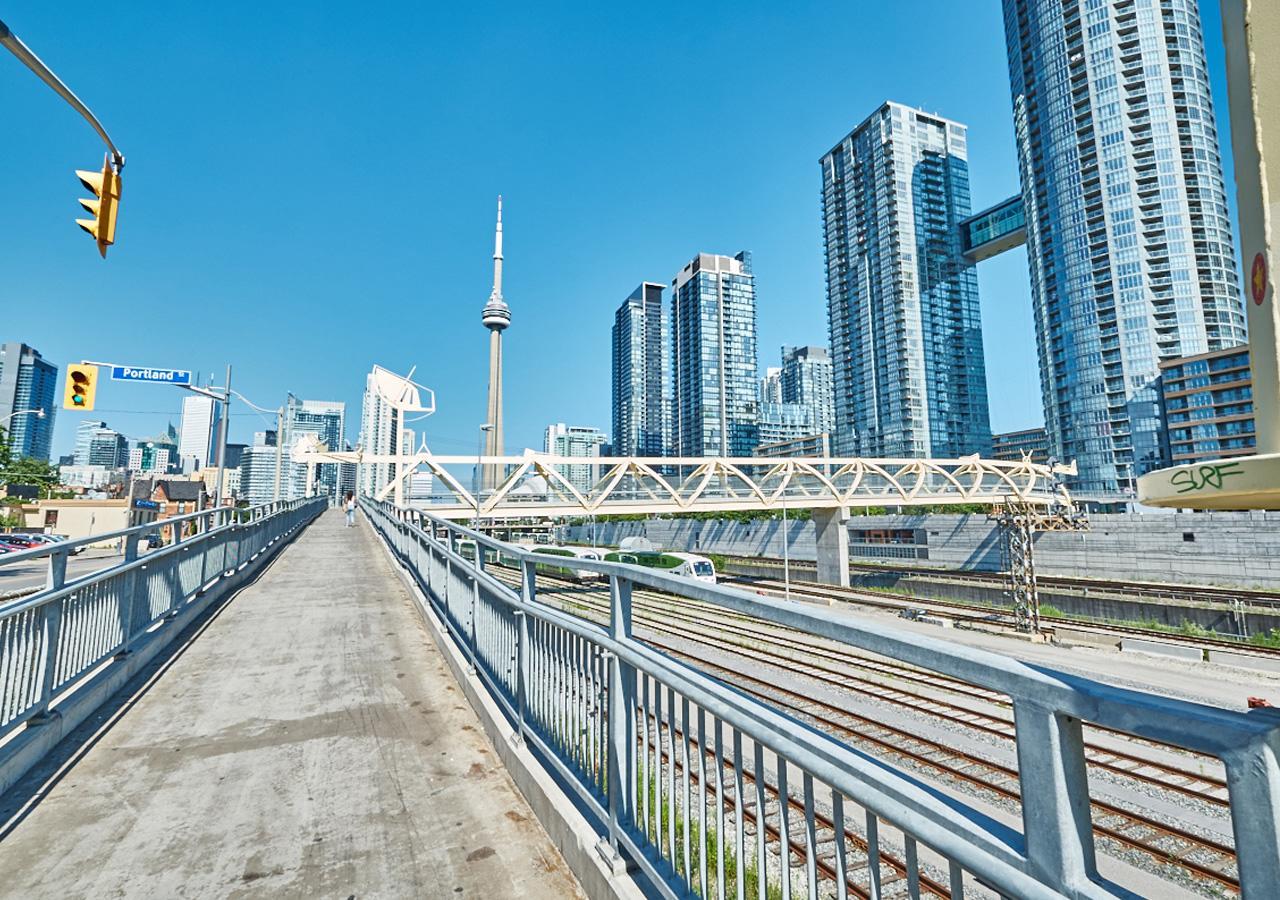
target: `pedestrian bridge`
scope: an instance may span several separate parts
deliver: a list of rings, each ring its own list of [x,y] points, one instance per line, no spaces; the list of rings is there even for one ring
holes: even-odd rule
[[[842,510],[880,506],[921,506],[967,504],[994,506],[1009,504],[1071,508],[1071,498],[1057,476],[1076,474],[1074,465],[981,459],[978,455],[956,459],[921,459],[705,457],[646,457],[586,458],[527,452],[519,456],[439,456],[424,449],[412,455],[370,454],[360,451],[330,451],[310,435],[293,445],[292,460],[309,466],[338,463],[383,467],[387,477],[375,499],[402,498],[405,481],[418,472],[431,475],[435,496],[420,504],[434,515],[448,518],[658,514],[738,510]],[[495,490],[480,493],[466,474],[486,470],[504,473]]]
[[[1133,895],[1098,871],[1082,723],[1221,759],[1230,796],[1237,890],[1265,898],[1280,881],[1280,733],[1276,720],[1128,691],[837,613],[620,564],[574,560],[608,587],[563,604],[563,573],[538,555],[419,512],[366,502],[355,530],[314,500],[190,516],[181,542],[143,555],[137,546],[148,525],[122,533],[127,561],[95,575],[65,580],[66,546],[11,555],[49,558],[47,588],[0,609],[0,870],[14,896],[493,896],[930,896],[1085,897]],[[1023,802],[1013,823],[994,818],[971,795],[953,793],[710,674],[712,662],[680,661],[655,647],[633,620],[633,599],[657,592],[845,646],[849,660],[872,653],[1009,698]],[[603,617],[574,612],[598,595]]]

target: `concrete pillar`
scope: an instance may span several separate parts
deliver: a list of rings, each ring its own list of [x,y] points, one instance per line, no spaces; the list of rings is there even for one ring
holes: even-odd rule
[[[815,527],[817,570],[817,582],[848,587],[850,583],[849,570],[848,510],[843,508],[813,509],[812,514]]]
[[[1221,0],[1225,47],[1231,133],[1234,162],[1251,361],[1257,454],[1280,453],[1280,317],[1273,285],[1277,274],[1271,236],[1280,212],[1280,81],[1271,75],[1272,53],[1280,36],[1280,6],[1271,0]],[[1266,153],[1271,150],[1271,165],[1267,166]]]

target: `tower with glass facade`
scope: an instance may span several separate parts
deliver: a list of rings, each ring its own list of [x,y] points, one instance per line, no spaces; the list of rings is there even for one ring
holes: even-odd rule
[[[345,414],[345,403],[340,401],[302,400],[290,393],[287,398],[283,422],[284,432],[282,443],[286,455],[290,452],[298,439],[305,435],[315,435],[318,440],[327,447],[335,450],[344,446]],[[339,478],[338,464],[318,464],[316,474],[316,493],[332,495],[336,492]],[[282,499],[289,499],[294,495],[282,495]],[[306,493],[304,483],[302,493]]]
[[[834,426],[834,405],[832,389],[832,363],[827,348],[819,346],[805,346],[795,347],[783,346],[782,351],[782,365],[779,372],[781,402],[800,405],[811,410],[813,433],[832,433]]]
[[[671,305],[674,400],[673,444],[679,457],[749,456],[758,442],[758,371],[755,285],[750,253],[743,251],[732,257],[700,253],[673,278]]]
[[[964,125],[887,101],[821,159],[823,220],[834,401],[833,452],[838,455],[947,458],[988,450],[991,442],[976,272],[962,257],[958,224],[970,213],[966,129]]]
[[[0,342],[0,428],[4,429],[11,453],[15,458],[31,457],[49,460],[55,419],[58,369],[33,348],[20,342]],[[43,411],[43,415],[30,414],[33,409]]]
[[[612,330],[612,408],[613,452],[615,456],[662,456],[670,453],[672,424],[671,351],[670,323],[663,304],[664,285],[645,281],[617,309]]]
[[[1200,23],[1195,0],[1098,2],[1094,0],[1003,0],[1043,404],[1052,453],[1078,464],[1077,490],[1110,492],[1133,490],[1137,476],[1160,465],[1161,416],[1157,383],[1160,361],[1222,349],[1245,341],[1244,317],[1233,267],[1233,248]]]

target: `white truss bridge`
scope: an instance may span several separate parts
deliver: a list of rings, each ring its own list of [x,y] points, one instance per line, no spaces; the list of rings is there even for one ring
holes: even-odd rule
[[[919,506],[953,504],[1003,505],[1013,503],[1047,507],[1071,506],[1071,498],[1056,476],[1074,473],[1074,466],[980,459],[976,456],[953,459],[868,459],[862,458],[654,457],[590,458],[557,456],[529,451],[519,456],[436,455],[425,449],[407,455],[376,455],[355,451],[333,452],[314,442],[295,445],[293,460],[310,465],[332,463],[394,463],[396,474],[374,498],[382,501],[393,495],[397,484],[416,472],[430,472],[438,492],[432,503],[415,503],[442,517],[481,517],[574,516],[598,514],[645,514],[764,509],[845,509],[881,506]],[[496,489],[479,497],[457,473],[492,465],[507,473]]]

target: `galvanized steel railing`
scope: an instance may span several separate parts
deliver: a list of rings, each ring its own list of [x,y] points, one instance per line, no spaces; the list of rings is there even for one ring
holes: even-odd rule
[[[1225,764],[1240,882],[1245,897],[1271,897],[1280,879],[1280,730],[1273,716],[1240,713],[1114,687],[968,647],[882,627],[824,619],[810,608],[627,565],[575,558],[572,567],[609,578],[610,614],[607,629],[539,601],[537,575],[554,557],[535,554],[423,512],[364,502],[365,512],[419,586],[488,691],[523,739],[596,818],[605,852],[627,858],[663,896],[883,896],[889,877],[905,882],[906,894],[960,897],[965,893],[1023,898],[1128,896],[1127,891],[1098,877],[1082,726],[1085,722],[1217,757]],[[968,804],[632,638],[632,587],[676,594],[889,657],[1007,695],[1013,701],[1023,829],[1008,828]],[[517,591],[485,569],[498,558],[521,572]],[[902,857],[888,866],[887,835],[893,835]],[[484,548],[465,557],[461,541]]]
[[[273,503],[249,509],[222,508],[189,514],[75,541],[60,542],[1,556],[0,567],[33,560],[48,561],[46,585],[38,592],[0,606],[0,739],[26,724],[43,718],[60,694],[72,689],[112,658],[130,652],[160,620],[178,614],[185,605],[224,576],[237,572],[264,550],[323,510],[326,500],[317,498]],[[117,539],[122,543],[124,561],[68,582],[67,563],[75,547]],[[170,529],[172,543],[140,556],[139,543],[146,535]]]

